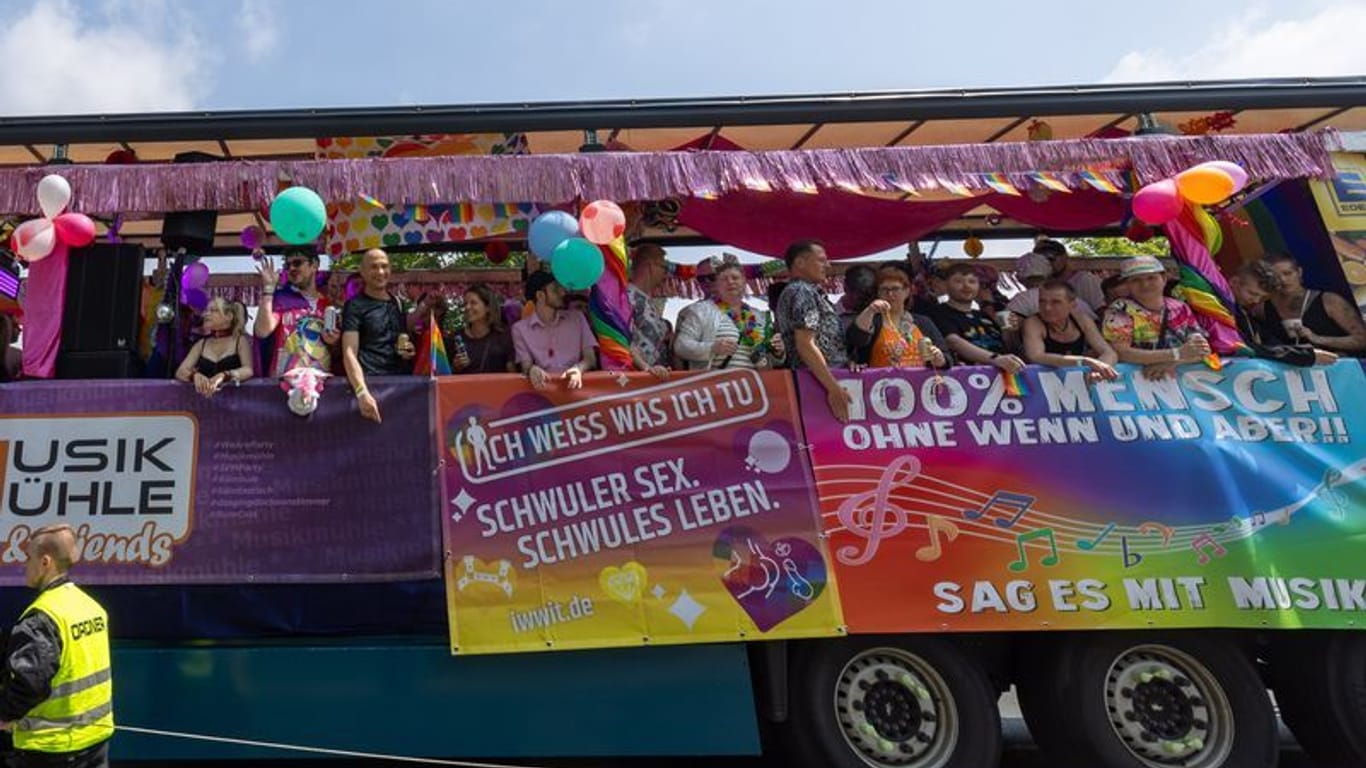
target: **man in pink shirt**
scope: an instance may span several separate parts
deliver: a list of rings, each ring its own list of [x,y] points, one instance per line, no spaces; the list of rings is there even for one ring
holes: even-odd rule
[[[528,376],[533,387],[538,390],[547,389],[553,376],[566,380],[569,389],[579,389],[582,385],[582,372],[594,368],[598,344],[583,313],[565,311],[565,291],[548,272],[538,271],[527,277],[526,298],[534,304],[533,313],[512,326],[512,336],[517,364]]]

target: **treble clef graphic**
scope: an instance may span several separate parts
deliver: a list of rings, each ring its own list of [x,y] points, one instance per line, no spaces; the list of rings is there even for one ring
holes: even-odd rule
[[[883,539],[894,537],[905,531],[909,523],[909,514],[890,503],[889,499],[892,489],[908,485],[921,473],[921,463],[916,457],[907,455],[894,459],[883,472],[875,489],[851,496],[842,503],[837,513],[841,525],[852,534],[865,540],[862,552],[857,544],[840,547],[836,555],[841,562],[850,565],[863,565],[875,556]]]

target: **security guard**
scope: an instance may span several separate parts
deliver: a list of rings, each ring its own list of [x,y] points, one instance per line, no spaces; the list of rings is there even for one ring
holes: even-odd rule
[[[105,610],[68,578],[68,571],[77,553],[75,534],[69,525],[54,525],[36,529],[26,543],[26,584],[40,592],[11,631],[5,661],[3,686],[0,690],[0,719],[13,735],[15,751],[9,762],[18,768],[48,766],[71,768],[107,768],[108,742],[114,731],[108,624]]]

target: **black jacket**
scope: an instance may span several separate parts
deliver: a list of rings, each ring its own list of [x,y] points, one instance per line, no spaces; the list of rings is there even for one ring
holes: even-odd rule
[[[1279,324],[1275,327],[1250,315],[1241,307],[1235,307],[1234,310],[1239,332],[1257,357],[1293,365],[1306,367],[1315,365],[1315,353],[1312,346],[1300,344],[1292,344],[1284,336]]]
[[[0,685],[0,720],[12,722],[21,718],[50,696],[52,680],[58,669],[61,650],[61,640],[58,628],[51,618],[41,611],[33,611],[19,621],[10,632],[7,645],[3,678]],[[48,585],[45,590],[65,584],[69,579],[62,577]]]

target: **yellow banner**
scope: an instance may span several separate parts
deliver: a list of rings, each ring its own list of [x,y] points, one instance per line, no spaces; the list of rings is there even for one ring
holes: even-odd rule
[[[1311,189],[1358,307],[1366,311],[1366,155],[1354,153],[1335,153],[1332,158],[1337,175],[1329,182],[1311,181]]]

